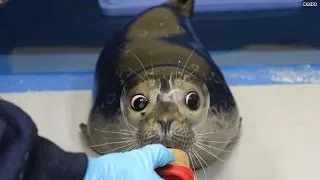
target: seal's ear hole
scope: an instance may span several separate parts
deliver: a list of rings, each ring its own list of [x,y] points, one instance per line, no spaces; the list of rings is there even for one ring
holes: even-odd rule
[[[131,107],[134,111],[141,111],[146,108],[146,107],[148,104],[148,98],[141,94],[136,94],[138,95],[134,95],[131,99],[130,103]]]
[[[193,91],[189,91],[191,92],[188,92],[185,98],[185,103],[188,108],[193,111],[198,109],[200,106],[200,99],[199,94]]]

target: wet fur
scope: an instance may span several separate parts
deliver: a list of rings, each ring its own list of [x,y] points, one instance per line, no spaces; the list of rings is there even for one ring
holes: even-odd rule
[[[107,45],[101,53],[96,66],[96,80],[94,94],[95,98],[88,124],[81,124],[80,127],[89,147],[101,154],[125,151],[140,147],[147,144],[161,143],[169,147],[182,149],[188,153],[192,165],[195,169],[207,166],[216,160],[224,161],[218,157],[222,152],[226,152],[227,146],[239,138],[241,120],[235,100],[221,72],[208,55],[196,50],[179,45],[160,41],[155,38],[172,36],[187,31],[174,31],[168,26],[165,33],[152,28],[153,34],[127,30],[126,37],[133,40],[130,44],[119,51],[120,44]],[[188,19],[193,15],[194,0],[173,0],[166,3],[176,8],[180,15],[174,15]],[[130,100],[134,94],[145,94],[149,100],[148,106],[141,112],[134,112],[130,106]],[[191,90],[198,92],[200,99],[200,108],[195,111],[190,111],[183,103],[186,93]],[[173,67],[157,66],[157,62],[166,61],[170,62],[166,56],[177,52],[184,55]],[[172,120],[171,131],[167,132],[165,138],[158,120],[168,120]],[[209,59],[213,69],[208,70],[206,65],[200,65],[205,58]],[[133,24],[131,29],[139,29],[139,23]],[[189,29],[189,34],[197,40],[195,34]],[[193,70],[188,66],[191,64],[199,67]],[[158,11],[172,12],[164,7]],[[113,72],[118,72],[116,77],[111,76]],[[119,59],[115,63],[107,60],[114,60]],[[203,76],[201,71],[208,71]],[[114,41],[121,42],[121,38]],[[146,58],[146,51],[150,52]],[[109,77],[109,83],[105,78]],[[116,70],[115,67],[122,67]],[[127,67],[122,66],[126,63]]]

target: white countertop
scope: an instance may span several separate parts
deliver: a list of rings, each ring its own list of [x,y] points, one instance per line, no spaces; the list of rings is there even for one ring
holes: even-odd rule
[[[320,85],[281,85],[277,86],[257,86],[233,87],[232,89],[239,105],[241,114],[243,118],[242,135],[241,140],[234,148],[234,152],[227,157],[222,157],[227,163],[225,164],[217,162],[214,166],[206,170],[208,179],[209,180],[317,180],[320,176]],[[29,113],[36,123],[38,127],[40,135],[47,137],[68,151],[83,151],[83,145],[80,139],[78,124],[85,121],[90,107],[91,95],[89,91],[67,91],[63,92],[37,92],[5,94],[0,94],[4,98],[20,106]],[[199,170],[199,179],[204,179]]]

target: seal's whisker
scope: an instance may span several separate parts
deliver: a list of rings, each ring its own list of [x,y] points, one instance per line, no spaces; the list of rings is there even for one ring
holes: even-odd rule
[[[135,134],[133,133],[124,132],[116,131],[108,131],[104,130],[94,129],[97,131],[103,133],[118,134],[130,136],[135,136]]]
[[[130,131],[132,132],[136,132],[137,130],[137,128],[130,124],[127,119],[125,115],[123,114],[125,113],[122,113],[123,121],[124,119],[125,124]]]
[[[129,129],[125,128],[127,129],[123,129],[123,127],[121,130],[117,131],[110,131],[113,132],[121,132],[126,133],[135,134],[135,131],[133,131]],[[103,131],[105,130],[100,130]]]
[[[193,54],[195,50],[195,49],[194,47],[188,58],[184,66],[180,76],[180,80],[182,78],[184,71],[187,65]]]
[[[133,132],[137,130],[137,128],[130,124],[127,120],[123,114],[124,121],[128,129],[129,129]]]
[[[199,155],[200,154],[196,153],[193,149],[192,154],[193,152],[200,165],[204,173],[205,179],[206,180],[207,180],[207,175],[205,169],[205,168],[201,162],[201,160],[202,162],[203,160],[206,165],[208,164],[200,157],[199,159]]]
[[[135,137],[124,137],[120,138],[122,137],[110,138],[103,137],[103,139],[108,140],[126,140],[135,139]]]
[[[113,131],[102,130],[95,128],[94,129],[94,130],[100,132],[104,133],[119,134],[133,136],[135,135],[134,132],[127,132]]]
[[[194,127],[191,129],[195,130],[199,127],[203,127],[201,126],[203,125],[207,122],[205,121],[202,122],[198,124]]]
[[[148,80],[150,80],[150,79],[147,72],[146,71],[146,70],[143,64],[139,58],[134,52],[133,55],[139,62],[144,70],[146,77],[147,75]]]
[[[197,156],[204,162],[206,166],[209,166],[206,161],[202,158],[196,150],[193,150],[193,151],[195,154]]]
[[[213,153],[211,152],[206,148],[197,144],[195,144],[196,146],[208,154],[212,156],[220,161],[224,163],[226,163],[226,162]]]
[[[191,150],[188,154],[190,158],[192,168],[194,172],[194,178],[197,179],[197,173],[195,169],[195,164],[193,154],[191,152],[193,151]]]
[[[92,145],[87,146],[89,147],[99,147],[112,144],[116,144],[127,143],[134,142],[134,140],[132,139],[130,140],[121,141],[109,142],[100,144]]]
[[[206,135],[219,133],[223,132],[227,132],[239,127],[240,124],[237,125],[231,128],[218,131],[207,132],[207,133],[196,134],[196,136],[201,136]]]
[[[234,151],[229,151],[218,148],[213,146],[207,145],[203,143],[198,142],[194,142],[197,144],[201,146],[203,146],[217,150],[225,152],[230,152],[230,153]]]
[[[147,82],[144,78],[131,68],[128,68],[133,72],[145,82]]]
[[[134,144],[130,146],[122,151],[123,152],[129,151],[136,148],[137,146]]]
[[[178,61],[178,63],[176,69],[176,78],[177,80],[178,72],[179,65],[181,61]]]
[[[154,69],[153,64],[152,57],[150,57],[150,62],[152,70],[153,81],[154,79],[155,81],[154,73]]]
[[[240,140],[236,140],[224,141],[214,141],[198,138],[196,136],[195,140],[196,138],[196,141],[200,141],[204,142],[215,143],[220,144],[218,143],[225,144],[233,142],[237,142]]]
[[[136,131],[134,130],[130,130],[132,129],[126,128],[129,130],[125,130],[123,129],[119,131],[121,132],[125,132],[133,134],[135,134]]]
[[[124,148],[128,146],[134,145],[136,142],[131,142],[133,143],[126,144],[122,146],[120,146],[116,148],[114,148],[104,152],[100,152],[100,153],[104,153],[103,154],[111,152],[119,149]]]
[[[183,79],[183,82],[185,82],[185,80],[189,78],[196,70],[197,69],[194,70],[188,75]]]

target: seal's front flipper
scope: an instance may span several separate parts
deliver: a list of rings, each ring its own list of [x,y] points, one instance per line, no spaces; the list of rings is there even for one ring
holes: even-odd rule
[[[84,138],[84,139],[86,142],[87,144],[89,141],[89,137],[87,127],[87,125],[83,123],[82,122],[79,126]]]
[[[193,16],[194,8],[194,2],[195,4],[194,0],[167,0],[168,3],[173,5],[177,7],[184,16],[189,17],[189,18]]]

